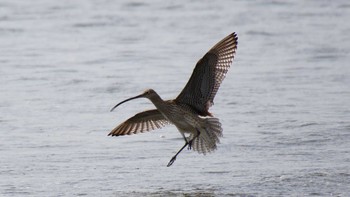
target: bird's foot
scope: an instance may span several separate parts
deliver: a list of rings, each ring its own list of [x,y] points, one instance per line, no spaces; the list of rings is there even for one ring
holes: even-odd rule
[[[192,148],[192,144],[193,140],[190,140],[188,143],[188,150],[191,150]]]
[[[172,158],[167,165],[167,167],[169,167],[174,163],[176,159],[176,155],[172,157]]]

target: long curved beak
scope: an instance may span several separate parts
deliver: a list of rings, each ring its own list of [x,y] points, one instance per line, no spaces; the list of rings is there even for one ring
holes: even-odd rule
[[[135,99],[144,97],[144,93],[137,96],[133,97],[132,97],[121,102],[114,106],[110,111],[111,112],[120,105],[128,101]]]

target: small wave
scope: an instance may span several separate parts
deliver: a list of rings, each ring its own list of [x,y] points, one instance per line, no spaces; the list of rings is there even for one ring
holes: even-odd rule
[[[305,123],[298,126],[300,127],[304,127],[311,126],[318,125],[318,123]]]

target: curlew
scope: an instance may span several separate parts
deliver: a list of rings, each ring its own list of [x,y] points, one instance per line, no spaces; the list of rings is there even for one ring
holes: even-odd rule
[[[213,47],[198,61],[188,82],[180,94],[174,100],[163,100],[153,89],[149,89],[137,96],[125,100],[114,106],[111,110],[112,111],[121,104],[134,99],[141,98],[147,98],[155,105],[156,109],[149,110],[141,112],[128,119],[112,130],[108,135],[113,136],[130,135],[158,129],[168,124],[172,124],[176,126],[184,139],[185,143],[177,153],[172,157],[167,166],[171,166],[180,152],[187,146],[197,152],[203,154],[210,153],[216,149],[223,131],[219,119],[214,117],[208,110],[213,104],[214,98],[226,74],[232,63],[237,47],[237,35],[232,33],[220,41]]]

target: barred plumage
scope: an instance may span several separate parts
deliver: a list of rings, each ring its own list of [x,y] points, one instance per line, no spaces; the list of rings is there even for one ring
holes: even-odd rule
[[[125,121],[110,132],[109,135],[114,136],[127,135],[141,133],[160,128],[168,124],[174,124],[182,135],[186,143],[174,156],[167,165],[172,165],[179,153],[187,146],[200,153],[205,154],[212,152],[217,149],[217,145],[220,141],[219,138],[222,137],[222,128],[219,119],[213,117],[208,110],[213,104],[214,98],[226,74],[232,63],[237,47],[237,35],[232,33],[219,42],[213,47],[198,61],[188,82],[176,99],[164,101],[154,90],[150,89],[139,95],[125,100],[117,104],[111,111],[123,103],[138,98],[148,98],[155,105],[157,109],[150,110],[139,113]],[[190,134],[187,138],[185,135],[186,133]]]
[[[125,121],[110,132],[109,135],[115,136],[124,135],[128,135],[146,132],[164,127],[164,126],[170,122],[166,119],[164,117],[157,109],[153,109],[155,110],[150,110],[139,113]]]
[[[221,83],[225,77],[227,72],[231,65],[237,48],[237,37],[235,33],[233,33],[226,37],[209,50],[198,62],[188,82],[184,88],[175,101],[179,103],[184,103],[191,106],[196,109],[199,114],[203,116],[210,115],[208,108],[213,105],[213,101]]]
[[[199,153],[204,154],[209,153],[215,151],[217,147],[216,144],[221,142],[220,141],[219,137],[222,137],[222,131],[221,124],[217,118],[210,117],[208,118],[203,119],[203,123],[205,126],[201,131],[200,129],[200,134],[198,137],[194,138],[192,146],[194,151],[196,151]],[[192,133],[189,138],[194,137]]]

